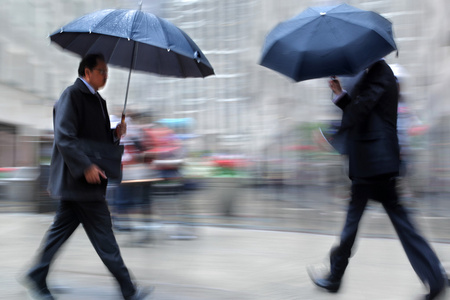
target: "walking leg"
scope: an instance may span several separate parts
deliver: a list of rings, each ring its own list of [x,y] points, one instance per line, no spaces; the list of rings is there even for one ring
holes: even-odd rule
[[[43,241],[37,257],[35,265],[30,269],[27,275],[39,286],[46,287],[46,278],[48,274],[50,265],[56,253],[64,243],[72,234],[78,226],[79,224],[78,218],[72,209],[72,203],[69,201],[61,201],[52,224],[47,232],[46,236]]]
[[[100,258],[108,269],[116,279],[120,286],[124,298],[132,296],[136,291],[135,287],[132,281],[128,270],[123,261],[118,244],[113,233],[110,213],[106,201],[91,201],[89,202],[80,202],[78,206],[77,213],[92,244]]]
[[[446,283],[444,277],[443,269],[437,256],[428,243],[418,232],[412,223],[405,209],[398,200],[395,180],[392,180],[386,187],[385,195],[387,200],[382,201],[384,207],[397,233],[409,260],[413,268],[423,283],[429,286],[431,296],[438,294],[442,290]]]
[[[368,194],[367,185],[358,184],[352,183],[352,191],[351,200],[348,207],[346,221],[341,234],[339,245],[333,248],[330,254],[330,273],[334,276],[338,278],[342,277],[348,264],[351,253],[357,234],[359,224],[367,203],[368,201]]]

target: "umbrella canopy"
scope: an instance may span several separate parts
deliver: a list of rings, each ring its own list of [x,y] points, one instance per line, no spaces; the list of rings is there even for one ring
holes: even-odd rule
[[[336,6],[316,7],[311,7],[295,17],[279,24],[267,36],[263,48],[260,64],[266,67],[281,73],[297,81],[337,75],[352,75],[357,73],[391,52],[397,49],[393,37],[391,22],[374,12],[359,9],[346,4]]]
[[[50,40],[65,49],[78,54],[82,57],[91,53],[102,53],[109,64],[130,69],[169,76],[182,77],[204,77],[214,74],[213,68],[200,49],[186,33],[168,21],[146,12],[140,10],[106,9],[83,16],[69,23],[50,35]]]
[[[122,118],[124,122],[131,72],[133,70],[153,73],[166,76],[171,76],[183,78],[192,77],[205,77],[214,74],[213,68],[200,49],[186,33],[168,21],[146,12],[139,10],[105,9],[81,17],[69,23],[50,35],[50,40],[65,49],[78,54],[82,57],[92,53],[99,53],[103,54],[107,63],[112,65],[129,69],[129,75]]]

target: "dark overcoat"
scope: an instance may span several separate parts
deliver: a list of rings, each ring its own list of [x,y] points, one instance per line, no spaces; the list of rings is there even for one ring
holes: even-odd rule
[[[92,163],[88,157],[83,151],[82,143],[92,141],[104,143],[115,143],[105,100],[98,94],[92,94],[82,80],[78,78],[73,85],[68,87],[62,94],[60,98],[54,106],[53,115],[54,139],[50,170],[48,189],[51,196],[55,198],[75,200],[103,200],[105,196],[107,181],[103,179],[101,184],[90,184],[85,180],[84,172]]]
[[[399,146],[396,127],[398,99],[399,92],[395,77],[391,69],[383,59],[372,65],[369,69],[365,71],[361,78],[352,89],[350,93],[345,95],[335,104],[343,110],[341,126],[336,136],[336,140],[341,146],[344,153],[348,155],[349,163],[349,178],[363,178],[374,177],[389,174],[398,174],[400,162]]]

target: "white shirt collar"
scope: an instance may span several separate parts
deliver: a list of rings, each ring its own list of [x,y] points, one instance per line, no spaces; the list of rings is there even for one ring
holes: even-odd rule
[[[79,77],[85,84],[89,90],[92,94],[96,94],[96,93],[95,89],[84,79],[85,78]]]

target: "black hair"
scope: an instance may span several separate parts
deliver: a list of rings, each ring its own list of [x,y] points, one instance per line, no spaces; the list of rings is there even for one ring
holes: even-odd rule
[[[95,53],[97,54],[89,54],[82,59],[79,65],[78,71],[78,75],[81,77],[84,77],[85,75],[85,68],[87,68],[91,70],[95,68],[97,65],[99,60],[100,61],[105,61],[105,59],[103,55],[101,54]]]

